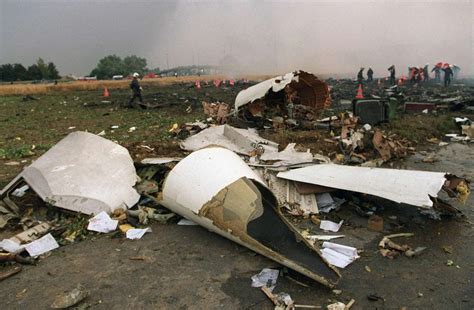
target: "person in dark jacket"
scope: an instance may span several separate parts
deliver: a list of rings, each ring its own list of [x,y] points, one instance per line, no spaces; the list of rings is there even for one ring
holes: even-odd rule
[[[373,70],[369,67],[368,71],[367,72],[367,81],[369,82],[373,81]]]
[[[396,85],[396,84],[395,73],[396,75],[395,67],[396,66],[392,65],[387,69],[390,73],[390,85]]]
[[[138,98],[141,104],[143,101],[141,93],[142,88],[141,87],[138,80],[139,75],[138,73],[134,73],[133,76],[133,78],[130,84],[130,88],[132,89],[132,96],[128,104],[129,107],[133,107],[133,104],[136,98]]]
[[[363,79],[363,74],[364,68],[362,67],[358,73],[357,78],[359,84],[362,84],[362,82],[364,78]]]
[[[453,71],[449,65],[446,66],[446,67],[442,69],[444,72],[444,86],[447,87],[449,86],[451,82],[451,78],[453,75]]]
[[[431,72],[435,72],[435,80],[436,82],[440,82],[441,78],[441,67],[437,65],[431,70]]]

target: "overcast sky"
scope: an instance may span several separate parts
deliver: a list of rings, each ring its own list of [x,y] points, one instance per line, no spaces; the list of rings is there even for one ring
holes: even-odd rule
[[[22,63],[29,66],[39,57],[56,64],[61,74],[87,75],[95,66],[99,59],[109,54],[123,56],[134,54],[147,58],[149,66],[162,68],[193,64],[219,64],[225,58],[234,68],[250,73],[281,73],[297,69],[305,69],[317,74],[346,73],[355,74],[361,66],[374,68],[375,76],[385,76],[387,67],[394,63],[402,71],[410,65],[435,64],[438,60],[460,65],[463,74],[474,74],[474,45],[473,32],[474,0],[426,1],[292,1],[130,1],[108,0],[0,0],[0,63]]]

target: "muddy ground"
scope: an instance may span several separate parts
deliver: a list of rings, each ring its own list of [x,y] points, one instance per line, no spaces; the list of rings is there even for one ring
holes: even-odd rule
[[[80,283],[89,290],[89,296],[78,306],[102,309],[190,309],[213,308],[240,309],[272,309],[272,304],[260,290],[250,286],[250,277],[266,267],[282,268],[277,264],[198,226],[185,226],[152,224],[153,232],[136,241],[104,235],[59,248],[33,266],[23,266],[23,272],[0,282],[0,298],[4,309],[48,309],[57,294],[72,289]],[[346,220],[341,230],[347,237],[336,241],[364,250],[360,259],[341,271],[343,277],[336,288],[343,291],[339,296],[316,282],[307,287],[294,282],[298,275],[279,277],[275,292],[288,292],[298,304],[325,305],[336,300],[344,302],[355,299],[355,309],[474,309],[474,226],[473,196],[463,205],[456,204],[465,216],[437,221],[420,214],[415,207],[388,205],[379,213],[384,219],[384,232],[378,233],[367,230],[367,218],[362,217],[346,206],[330,215],[332,219],[341,218]],[[190,94],[182,97],[182,104],[159,110],[146,111],[124,110],[119,107],[120,97],[110,106],[83,107],[83,103],[95,98],[98,94],[82,93],[68,94],[71,104],[60,104],[64,94],[44,96],[38,101],[26,102],[15,96],[3,98],[1,120],[2,149],[9,151],[0,162],[0,184],[5,184],[27,164],[69,132],[68,127],[95,132],[106,129],[106,136],[128,146],[134,157],[180,153],[176,141],[166,131],[175,122],[191,121],[202,116],[197,108],[190,114],[184,114],[186,96],[194,97],[195,89],[182,90]],[[416,136],[421,149],[436,152],[437,162],[430,164],[420,161],[425,156],[419,153],[403,161],[394,163],[394,167],[434,171],[446,171],[474,180],[474,146],[452,143],[444,147],[427,144],[426,139],[441,134],[437,131],[428,131],[431,125],[444,129],[452,114],[438,116],[426,115],[407,116],[389,125],[395,129],[403,123],[417,125],[426,136]],[[401,256],[391,260],[380,255],[376,249],[382,235],[396,232],[414,232],[414,237],[396,241],[415,247],[428,247],[419,257],[410,258]],[[273,133],[274,140],[298,142],[308,147],[321,147],[312,138],[321,142],[327,133]],[[223,91],[210,89],[210,97],[226,96],[229,102],[235,90]],[[140,150],[141,143],[156,149],[149,154]],[[178,88],[161,90],[171,98]],[[367,294],[374,294],[382,298],[377,301],[369,301]],[[18,110],[14,112],[4,108],[14,104]],[[138,126],[137,132],[128,133],[130,126]],[[110,131],[109,126],[120,125],[120,130]],[[452,254],[442,249],[447,246],[452,246]],[[328,154],[334,150],[321,148],[321,152]],[[21,164],[12,166],[4,164],[13,161]],[[448,260],[455,262],[451,267],[446,264]],[[309,226],[314,232],[318,231],[316,227]]]

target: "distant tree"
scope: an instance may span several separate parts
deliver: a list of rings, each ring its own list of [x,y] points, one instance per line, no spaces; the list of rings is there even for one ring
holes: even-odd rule
[[[49,62],[47,68],[47,74],[49,79],[53,79],[55,80],[60,78],[59,73],[56,67],[53,62]]]
[[[118,56],[114,55],[109,55],[99,60],[99,62],[96,67],[96,68],[91,71],[90,76],[97,76],[98,79],[109,79],[113,77],[111,76],[117,75],[121,75],[125,74],[123,63],[122,59]]]
[[[128,75],[133,73],[136,72],[142,75],[147,71],[147,60],[144,58],[139,57],[135,55],[129,55],[131,56],[126,56],[123,60],[123,67],[124,73]]]
[[[5,64],[0,67],[0,80],[5,81],[13,81],[15,80],[15,76],[14,72],[13,65],[9,64]]]
[[[28,78],[31,80],[39,80],[43,79],[43,75],[37,64],[32,64],[34,65],[29,66],[27,70],[28,74]]]
[[[48,67],[42,58],[38,58],[38,59],[36,64],[38,68],[41,73],[41,79],[49,79],[48,72]]]
[[[15,77],[15,80],[28,80],[28,74],[27,69],[21,64],[17,63],[13,65],[13,69]]]

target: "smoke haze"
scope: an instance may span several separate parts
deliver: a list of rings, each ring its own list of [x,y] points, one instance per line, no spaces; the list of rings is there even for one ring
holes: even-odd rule
[[[297,69],[304,69],[320,75],[335,74],[354,77],[360,67],[373,67],[376,76],[387,76],[387,66],[395,64],[399,72],[406,72],[408,66],[444,61],[461,66],[463,75],[474,75],[473,1],[305,1],[296,3],[288,1],[116,1],[109,0],[101,1],[42,1],[0,0],[0,63],[19,62],[29,66],[39,57],[55,63],[62,74],[87,75],[102,57],[111,54],[122,56],[134,54],[148,59],[148,67],[170,68],[175,66],[198,64],[224,65],[228,73],[281,73]]]

